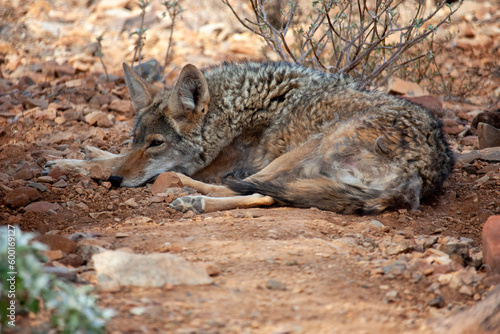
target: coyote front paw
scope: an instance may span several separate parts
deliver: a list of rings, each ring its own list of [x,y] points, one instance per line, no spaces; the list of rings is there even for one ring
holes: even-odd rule
[[[177,199],[170,203],[170,207],[178,211],[184,212],[191,211],[196,212],[194,213],[200,214],[205,212],[205,200],[204,196],[186,196]]]

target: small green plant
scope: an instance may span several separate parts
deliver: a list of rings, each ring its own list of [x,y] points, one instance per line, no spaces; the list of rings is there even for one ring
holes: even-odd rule
[[[140,27],[134,32],[130,34],[130,36],[137,35],[137,38],[135,42],[134,50],[134,54],[132,59],[131,66],[133,69],[136,56],[140,65],[142,58],[141,54],[144,44],[145,36],[145,32],[149,29],[144,27],[144,20],[147,6],[150,4],[149,2],[144,0],[139,0],[138,4],[141,10],[140,19],[141,17]]]
[[[0,253],[8,255],[0,257],[0,317],[2,326],[16,326],[17,317],[21,314],[29,312],[38,313],[43,309],[50,311],[51,321],[47,326],[59,333],[104,333],[106,321],[112,316],[113,311],[109,309],[101,310],[96,304],[96,297],[89,295],[90,287],[76,287],[43,272],[42,257],[39,252],[47,248],[38,242],[31,242],[33,235],[29,233],[22,233],[18,227],[9,225],[0,227]],[[50,328],[43,328],[42,332]]]
[[[177,16],[183,12],[184,10],[180,5],[178,0],[166,0],[168,1],[163,1],[162,4],[165,8],[167,12],[163,12],[163,17],[165,17],[168,13],[168,15],[172,21],[172,26],[171,24],[170,31],[169,42],[165,57],[164,64],[163,68],[166,69],[171,48],[172,44],[172,40],[175,21]]]
[[[105,72],[107,82],[108,81],[110,81],[109,75],[106,67],[104,63],[103,58],[102,47],[101,42],[103,38],[102,35],[96,38],[98,47],[98,48],[95,54],[99,58]]]

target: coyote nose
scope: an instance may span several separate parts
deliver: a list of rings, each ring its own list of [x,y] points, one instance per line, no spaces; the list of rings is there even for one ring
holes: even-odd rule
[[[110,183],[111,181],[112,186],[116,187],[120,187],[121,183],[123,179],[123,177],[115,175],[111,175],[108,180]]]

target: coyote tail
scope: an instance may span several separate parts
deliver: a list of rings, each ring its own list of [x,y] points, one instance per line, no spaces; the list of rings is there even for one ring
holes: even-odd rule
[[[380,212],[388,208],[401,206],[407,204],[413,209],[419,208],[422,189],[422,179],[416,174],[412,176],[398,177],[398,173],[387,175],[378,182],[367,182],[352,174],[344,171],[340,171],[333,176],[319,176],[315,178],[290,180],[276,179],[268,181],[262,181],[254,180],[250,177],[244,180],[227,180],[227,186],[235,192],[246,195],[257,193],[270,196],[282,204],[298,207],[312,207],[346,214],[350,213],[371,214]]]

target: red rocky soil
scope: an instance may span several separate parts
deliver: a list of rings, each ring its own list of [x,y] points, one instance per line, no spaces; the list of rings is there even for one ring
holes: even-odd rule
[[[483,79],[481,89],[460,89],[464,82],[454,81],[455,96],[434,90],[421,99],[441,117],[459,161],[442,194],[426,201],[417,212],[401,209],[370,216],[344,215],[319,210],[280,207],[234,210],[198,215],[180,213],[168,208],[168,202],[192,190],[176,188],[168,194],[153,195],[149,186],[135,189],[112,188],[109,182],[99,180],[99,170],[89,176],[45,168],[45,161],[60,158],[83,158],[80,148],[89,144],[115,153],[127,151],[134,114],[119,66],[132,58],[134,38],[129,36],[138,26],[139,9],[133,1],[59,1],[3,1],[0,12],[0,224],[16,224],[25,231],[69,237],[79,232],[90,238],[67,250],[48,241],[53,247],[51,266],[77,269],[77,284],[95,284],[100,305],[117,311],[107,326],[109,333],[422,333],[446,332],[438,323],[486,298],[497,282],[482,264],[481,230],[487,218],[500,212],[500,149],[478,153],[478,140],[474,129],[468,130],[476,114],[499,109],[500,5],[493,1],[467,1],[442,34],[453,33],[453,38],[439,59],[446,77]],[[186,9],[174,32],[173,57],[165,72],[170,83],[185,63],[203,66],[226,60],[263,57],[263,42],[237,25],[227,8],[217,2],[191,1],[182,5]],[[214,283],[196,286],[166,284],[159,288],[101,285],[89,257],[77,251],[88,244],[108,249],[124,249],[137,254],[170,253],[207,268]],[[161,18],[162,7],[154,1],[146,16],[148,29],[143,53],[146,60],[156,58],[161,64],[168,45],[169,20]],[[21,318],[19,333],[48,321],[42,316],[26,315]],[[96,36],[103,35],[103,59],[114,81],[106,81],[96,51]],[[393,81],[390,91],[409,96],[413,88],[408,82]],[[496,72],[484,70],[497,61]]]

